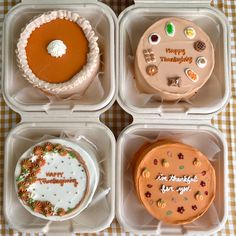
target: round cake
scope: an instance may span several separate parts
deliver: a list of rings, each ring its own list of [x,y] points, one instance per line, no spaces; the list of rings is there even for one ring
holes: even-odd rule
[[[139,90],[142,92],[152,94],[156,94],[159,99],[166,101],[171,101],[189,98],[193,96],[207,81],[212,73],[214,66],[214,49],[210,39],[206,33],[198,26],[193,22],[179,18],[165,18],[156,22],[147,29],[140,40],[136,51],[135,62],[135,76]]]
[[[41,218],[57,221],[64,220],[75,216],[85,209],[90,202],[97,187],[99,176],[98,166],[95,160],[91,155],[76,144],[63,139],[53,139],[38,144],[26,151],[20,158],[17,163],[15,174],[16,181],[15,181],[17,193],[20,200],[24,207],[32,214]]]
[[[144,206],[151,215],[157,219],[169,224],[184,224],[192,222],[204,214],[210,206],[213,201],[215,196],[216,182],[215,171],[213,167],[206,157],[201,152],[194,148],[185,144],[168,141],[159,141],[159,142],[144,145],[136,154],[136,162],[134,170],[134,182],[138,197]]]
[[[98,71],[100,62],[99,50],[97,42],[98,39],[89,22],[89,21],[74,12],[63,10],[59,10],[46,13],[36,17],[22,29],[17,45],[16,53],[17,57],[18,65],[24,76],[33,86],[38,88],[47,93],[57,95],[70,95],[74,93],[83,94],[95,77]]]

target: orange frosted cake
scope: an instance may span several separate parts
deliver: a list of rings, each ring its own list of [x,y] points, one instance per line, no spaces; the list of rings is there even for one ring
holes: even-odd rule
[[[18,161],[15,172],[16,182],[16,189],[19,198],[24,207],[31,213],[36,216],[42,218],[55,221],[68,219],[80,213],[90,202],[98,183],[98,177],[97,168],[94,169],[95,164],[90,158],[87,153],[82,150],[77,144],[61,139],[53,139],[38,144],[32,147],[25,152]]]
[[[99,50],[97,42],[98,39],[90,24],[87,20],[76,13],[64,10],[59,10],[45,13],[35,18],[29,23],[23,29],[17,44],[16,54],[17,54],[18,65],[24,76],[32,85],[50,94],[69,95],[73,93],[82,94],[87,88],[95,77],[98,71],[100,62],[99,55]]]
[[[134,178],[135,186],[139,199],[150,214],[157,219],[170,224],[184,224],[189,223],[195,220],[205,213],[213,201],[215,196],[216,183],[215,170],[204,154],[192,147],[184,144],[168,141],[161,141],[151,144],[146,144],[136,153],[136,162],[134,170]]]
[[[195,94],[207,81],[212,73],[214,66],[214,49],[210,39],[208,36],[199,26],[192,22],[181,18],[173,18],[165,18],[156,22],[147,29],[140,40],[136,51],[135,60],[135,76],[138,87],[141,92],[158,95],[158,97],[166,101],[178,100],[184,98],[189,98]]]

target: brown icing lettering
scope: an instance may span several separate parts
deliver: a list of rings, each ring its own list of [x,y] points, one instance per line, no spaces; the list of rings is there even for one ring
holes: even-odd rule
[[[186,53],[185,49],[176,49],[166,48],[166,53],[171,53],[175,55],[183,55],[183,57]]]
[[[79,184],[77,180],[75,179],[56,179],[54,178],[49,180],[45,178],[38,178],[35,180],[41,183],[39,184],[61,184],[59,185],[64,186],[64,184],[69,183],[73,183],[75,188],[76,186],[77,188],[78,183]]]
[[[186,57],[181,56],[183,57],[168,57],[162,56],[160,58],[162,63],[163,62],[171,62],[180,64],[183,63],[187,63],[191,64],[193,60],[193,58],[192,57],[184,56]]]
[[[63,177],[64,173],[62,172],[46,172],[46,176],[49,177]]]

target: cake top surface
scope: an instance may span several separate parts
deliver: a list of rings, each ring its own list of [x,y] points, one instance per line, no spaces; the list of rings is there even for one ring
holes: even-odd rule
[[[135,168],[134,177],[136,188],[139,198],[151,215],[164,222],[172,224],[183,224],[192,222],[206,212],[215,197],[215,173],[214,169],[206,157],[199,151],[190,146],[184,144],[171,142],[163,142],[149,145],[139,151],[139,156]]]
[[[42,25],[38,28],[33,31],[30,36],[27,43],[26,50],[27,58],[29,66],[35,75],[42,80],[51,83],[62,83],[69,80],[83,68],[87,61],[87,54],[89,50],[88,45],[88,41],[81,27],[75,22],[69,20],[63,19],[56,19]],[[65,53],[58,57],[53,56],[49,53],[47,49],[49,44],[55,40],[61,40],[66,47]]]
[[[200,87],[207,81],[213,71],[214,63],[214,49],[209,37],[202,29],[193,22],[179,18],[165,18],[157,21],[147,29],[141,38],[138,45],[135,59],[138,66],[138,70],[147,84],[157,91],[161,91],[168,94],[187,94]]]
[[[60,10],[54,10],[56,11],[46,12],[41,15],[35,17],[25,25],[21,32],[17,44],[16,53],[18,66],[22,73],[23,77],[35,87],[50,94],[61,95],[69,95],[73,92],[83,93],[95,77],[99,69],[100,59],[100,51],[97,42],[98,38],[89,21],[74,11]]]
[[[16,186],[19,197],[25,207],[32,213],[43,218],[52,219],[69,214],[78,208],[88,194],[90,182],[90,177],[88,168],[86,163],[78,152],[73,149],[69,142],[58,142],[51,140],[52,141],[39,144],[28,150],[19,160],[17,164],[15,173],[16,179]]]

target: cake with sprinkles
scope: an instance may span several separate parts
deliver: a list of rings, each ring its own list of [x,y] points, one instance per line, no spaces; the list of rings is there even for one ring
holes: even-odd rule
[[[156,94],[160,100],[168,101],[172,101],[190,98],[205,84],[212,74],[215,62],[213,45],[209,37],[198,25],[191,21],[180,18],[170,17],[172,18],[164,18],[156,22],[147,29],[141,38],[138,44],[135,57],[135,62],[134,66],[135,70],[135,77],[138,89],[142,92],[150,94]]]
[[[204,214],[208,209],[215,198],[216,184],[215,170],[205,155],[198,150],[190,146],[180,143],[169,141],[160,141],[152,144],[146,144],[140,148],[135,157],[134,180],[136,191],[139,199],[148,212],[155,218],[169,224],[184,224],[192,222]]]
[[[77,144],[65,140],[57,139],[53,139],[48,141],[38,144],[26,151],[18,161],[15,172],[17,194],[21,202],[26,209],[33,214],[39,217],[51,220],[63,220],[69,218],[82,211],[88,204],[97,186],[97,178],[94,179],[93,172],[98,171],[91,166],[91,161],[77,146]]]

